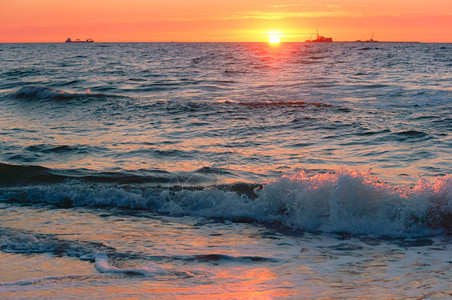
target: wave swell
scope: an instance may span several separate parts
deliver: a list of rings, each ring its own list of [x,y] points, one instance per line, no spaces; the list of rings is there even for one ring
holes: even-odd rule
[[[143,183],[152,184],[156,184],[169,183],[174,181],[174,176],[167,172],[159,169],[148,171],[144,175],[138,172],[96,172],[85,169],[56,170],[40,166],[28,165],[16,165],[0,163],[0,186],[18,186],[25,185],[46,184],[61,183],[70,180],[77,180],[85,182],[98,183],[135,184]],[[66,151],[71,148],[57,147],[49,151]]]
[[[65,91],[43,86],[26,86],[21,88],[12,94],[11,97],[15,99],[34,100],[45,100],[62,101],[75,99],[82,98],[82,99],[91,98],[116,97],[114,95],[107,95],[100,93],[91,93],[90,89],[86,89],[86,93],[72,93]]]

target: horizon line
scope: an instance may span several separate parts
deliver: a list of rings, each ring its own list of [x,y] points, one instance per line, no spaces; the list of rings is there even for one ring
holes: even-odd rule
[[[294,43],[319,44],[345,43],[360,43],[367,44],[390,43],[412,43],[435,44],[448,44],[452,43],[452,42],[434,42],[412,41],[379,41],[375,42],[357,41],[341,41],[325,42],[321,42],[291,41],[281,41],[280,44],[287,43],[287,44]],[[268,41],[100,41],[98,42],[94,41],[94,45],[96,43],[268,43]],[[1,42],[0,40],[0,44],[67,44],[64,42],[22,42]]]

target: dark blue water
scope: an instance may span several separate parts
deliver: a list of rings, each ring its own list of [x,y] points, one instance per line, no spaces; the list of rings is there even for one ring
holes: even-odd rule
[[[450,44],[361,44],[357,43],[325,45],[285,44],[274,46],[263,44],[203,44],[153,43],[147,44],[94,44],[90,45],[46,44],[1,44],[1,130],[0,159],[4,164],[43,166],[70,176],[104,176],[106,172],[125,181],[127,176],[139,176],[131,181],[172,182],[177,178],[190,184],[206,185],[239,181],[257,183],[302,170],[317,172],[345,167],[372,168],[373,173],[392,183],[414,183],[421,176],[429,178],[451,174],[451,96],[452,92],[451,51]]]

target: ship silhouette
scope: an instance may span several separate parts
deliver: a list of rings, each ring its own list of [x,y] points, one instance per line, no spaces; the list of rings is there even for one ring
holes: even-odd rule
[[[91,39],[87,39],[84,41],[83,41],[79,39],[73,40],[75,41],[71,40],[72,39],[68,37],[66,41],[64,42],[67,43],[91,43],[95,42]]]
[[[314,40],[310,39],[305,41],[306,42],[325,43],[323,42],[333,42],[332,38],[328,37],[320,36],[318,32],[318,29],[317,31],[317,38]]]

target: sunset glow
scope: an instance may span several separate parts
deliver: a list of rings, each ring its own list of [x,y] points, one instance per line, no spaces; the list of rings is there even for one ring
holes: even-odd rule
[[[179,0],[161,1],[132,0],[128,1],[52,0],[17,0],[0,2],[0,42],[63,42],[67,37],[84,39],[91,38],[98,42],[139,42],[198,41],[202,42],[231,41],[247,42],[268,41],[268,37],[261,33],[264,28],[279,28],[286,33],[285,42],[296,42],[305,41],[317,29],[326,36],[331,36],[336,41],[351,41],[369,38],[374,31],[376,40],[394,41],[452,42],[450,32],[452,28],[452,2],[444,0],[425,1],[421,0],[369,1],[347,0],[330,1],[322,0],[316,1],[310,0],[301,2],[290,0],[278,1],[264,0],[207,2],[202,0],[184,1]]]

